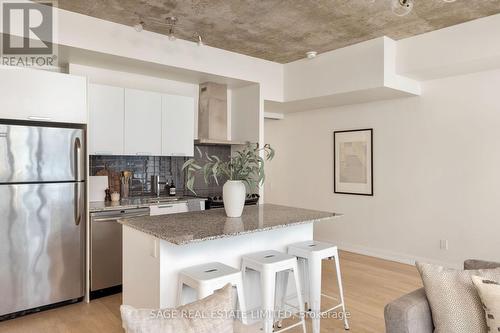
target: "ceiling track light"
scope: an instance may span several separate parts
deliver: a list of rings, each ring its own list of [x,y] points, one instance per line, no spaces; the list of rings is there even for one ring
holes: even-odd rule
[[[405,16],[409,14],[410,14],[414,7],[414,0],[392,0],[392,10],[395,15],[400,16]],[[453,3],[457,1],[455,0],[441,0],[444,2],[449,3]],[[372,2],[374,1],[369,0]]]
[[[200,47],[205,45],[205,43],[204,43],[201,35],[199,33],[197,36],[197,45],[200,46]]]
[[[166,18],[167,24],[167,25],[169,28],[168,32],[168,36],[169,40],[174,41],[176,40],[175,32],[175,28],[178,21],[177,17],[173,16]]]
[[[145,22],[141,20],[141,21],[133,26],[134,29],[138,32],[142,32],[144,28],[145,24]]]
[[[313,59],[317,56],[317,52],[315,51],[310,51],[306,52],[306,55],[307,59]]]
[[[413,11],[414,4],[413,0],[392,0],[392,11],[395,15],[400,16],[405,16],[411,13],[412,9]]]

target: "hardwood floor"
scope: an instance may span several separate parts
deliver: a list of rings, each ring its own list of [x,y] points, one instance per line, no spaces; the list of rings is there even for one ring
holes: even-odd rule
[[[385,332],[384,317],[384,305],[404,294],[419,288],[422,286],[420,277],[415,267],[393,262],[346,252],[341,252],[341,266],[347,309],[351,314],[351,332],[358,333],[380,333]],[[323,289],[326,294],[337,295],[335,271],[331,263],[323,261]],[[322,321],[322,332],[344,332],[342,321],[332,319]],[[332,305],[326,302],[325,307]]]
[[[346,252],[341,252],[341,262],[347,307],[351,314],[351,332],[358,333],[385,333],[383,314],[383,309],[386,303],[406,293],[421,287],[421,281],[415,268],[411,266]],[[43,312],[0,323],[0,333],[122,333],[119,309],[121,302],[121,294],[95,300],[89,304],[80,303]],[[323,291],[332,295],[337,295],[335,272],[331,263],[324,261]],[[342,322],[335,319],[322,320],[322,331],[331,333],[344,332]],[[331,302],[324,299],[325,307],[329,306]],[[288,331],[300,333],[301,329]]]

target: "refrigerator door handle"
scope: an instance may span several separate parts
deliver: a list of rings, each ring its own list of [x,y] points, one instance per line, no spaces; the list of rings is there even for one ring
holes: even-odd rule
[[[76,182],[75,185],[75,204],[74,208],[75,212],[74,211],[75,217],[75,223],[78,227],[81,221],[81,184],[80,182]]]
[[[81,175],[81,147],[81,142],[80,138],[77,137],[75,140],[74,146],[75,158],[75,173],[76,181],[80,181],[82,180]]]
[[[81,178],[81,143],[80,138],[76,137],[74,146],[75,156],[75,174],[76,178],[75,189],[75,223],[78,227],[81,221],[81,182],[80,184]]]

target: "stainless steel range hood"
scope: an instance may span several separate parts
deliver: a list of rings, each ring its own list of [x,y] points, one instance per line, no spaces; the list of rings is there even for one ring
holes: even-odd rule
[[[198,129],[198,140],[194,140],[196,144],[216,145],[241,145],[246,143],[244,142],[236,142],[228,139],[229,135],[228,130],[228,118],[227,85],[211,82],[200,84],[199,95]]]

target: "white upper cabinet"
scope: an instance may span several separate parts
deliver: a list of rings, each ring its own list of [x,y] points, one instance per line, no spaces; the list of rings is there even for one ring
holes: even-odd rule
[[[171,156],[194,156],[194,99],[191,97],[172,95],[162,95],[162,155]]]
[[[0,104],[0,118],[7,119],[42,121],[87,124],[87,83],[86,78],[71,75],[32,69],[4,66],[0,66],[0,89],[1,93]]]
[[[162,95],[159,93],[137,90],[125,89],[125,112],[124,135],[124,153],[127,155],[133,155],[158,156],[162,154],[162,133]]]
[[[90,84],[89,89],[89,155],[133,155],[156,156],[194,156],[194,129],[195,103],[193,97],[161,94],[160,93],[94,84]]]
[[[124,151],[124,92],[124,88],[93,84],[89,84],[89,125],[88,129],[89,137],[89,154],[94,155],[123,155]]]

